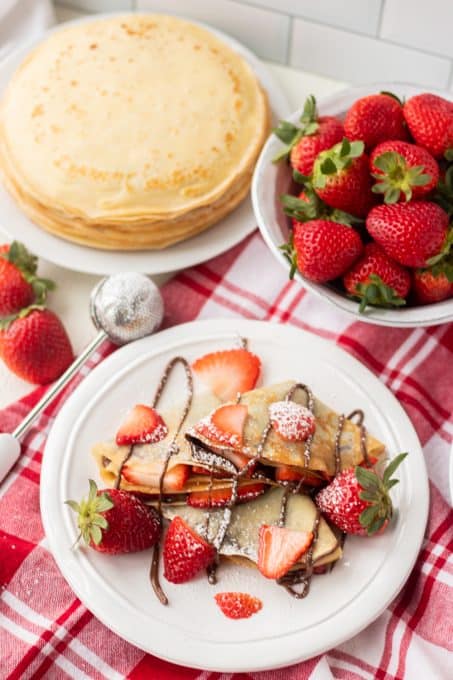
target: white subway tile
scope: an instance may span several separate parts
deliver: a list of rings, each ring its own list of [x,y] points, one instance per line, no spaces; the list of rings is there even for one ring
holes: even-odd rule
[[[380,11],[382,0],[348,0],[344,2],[337,0],[244,0],[251,4],[269,8],[291,15],[338,27],[371,35],[376,35],[378,28]]]
[[[358,84],[380,81],[400,81],[419,84],[429,87],[442,88],[447,87],[450,71],[450,60],[391,44],[380,40],[354,34],[301,20],[296,18],[293,23],[293,31],[290,54],[290,64],[295,67]]]
[[[277,62],[286,63],[290,19],[286,16],[231,0],[189,0],[137,0],[137,9],[184,16],[209,24],[233,36],[250,48],[259,56]]]
[[[381,36],[399,43],[453,57],[453,41],[452,37],[453,17],[453,0],[429,0],[429,2],[414,2],[414,0],[387,0],[384,7]]]
[[[87,12],[110,12],[133,9],[134,5],[134,0],[62,0],[59,4],[70,8]]]

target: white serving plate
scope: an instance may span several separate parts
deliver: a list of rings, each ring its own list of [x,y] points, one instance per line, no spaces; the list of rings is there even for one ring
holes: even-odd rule
[[[263,148],[255,170],[252,185],[252,202],[258,225],[265,241],[279,262],[289,271],[289,266],[279,246],[288,240],[288,219],[284,214],[279,201],[280,194],[289,193],[291,185],[291,173],[284,161],[275,165],[272,160],[283,145],[275,135],[271,135]],[[362,321],[388,326],[408,327],[429,326],[453,321],[453,299],[429,305],[396,309],[388,309],[368,307],[365,314],[358,313],[358,304],[330,286],[311,282],[296,271],[295,278],[306,288],[321,298],[349,313]],[[318,108],[321,115],[334,115],[342,118],[347,110],[358,98],[381,91],[392,91],[403,100],[427,90],[413,85],[397,83],[379,83],[347,89],[318,101]],[[453,94],[448,91],[428,90],[447,99],[453,100]],[[285,119],[296,123],[302,113],[302,108]]]
[[[133,271],[149,274],[166,273],[189,267],[214,257],[234,246],[256,228],[250,195],[232,212],[212,227],[192,238],[159,251],[117,251],[101,250],[79,245],[55,236],[34,224],[23,212],[0,182],[0,225],[11,238],[25,242],[28,248],[37,255],[65,268],[91,274],[112,274],[121,271]],[[290,107],[285,95],[265,65],[247,48],[230,36],[205,24],[189,20],[193,23],[199,23],[216,35],[245,59],[252,68],[268,95],[274,119],[278,120],[289,113]],[[16,69],[27,55],[43,38],[11,53],[0,65],[0,98]],[[45,34],[44,39],[53,32],[77,23],[93,21],[93,15],[59,25]],[[96,19],[105,18],[113,14],[97,14]]]
[[[288,665],[313,656],[344,642],[371,623],[395,597],[410,574],[420,548],[428,513],[429,492],[423,453],[412,424],[396,399],[378,379],[360,363],[330,342],[294,328],[265,322],[228,319],[200,321],[178,326],[119,349],[85,378],[58,415],[47,442],[41,475],[41,513],[50,548],[63,574],[79,598],[104,623],[123,638],[146,651],[175,663],[223,672],[256,671]],[[248,338],[251,349],[263,359],[263,384],[294,378],[309,383],[318,396],[343,413],[359,406],[365,410],[368,430],[385,442],[391,457],[402,450],[411,452],[399,471],[401,482],[392,492],[396,509],[395,521],[383,535],[372,539],[350,538],[346,543],[344,557],[331,573],[314,578],[309,598],[298,602],[255,570],[230,564],[220,567],[218,586],[210,586],[203,575],[185,585],[173,585],[161,579],[171,604],[166,608],[157,601],[148,580],[149,552],[109,558],[90,549],[70,550],[77,534],[74,516],[63,500],[86,495],[88,478],[98,479],[98,472],[89,450],[94,442],[111,437],[124,412],[135,403],[150,400],[163,367],[176,353],[192,360],[209,351],[237,345],[238,335]],[[250,619],[235,621],[223,617],[212,596],[218,591],[243,590],[261,598],[264,609]],[[180,392],[176,375],[172,394]]]

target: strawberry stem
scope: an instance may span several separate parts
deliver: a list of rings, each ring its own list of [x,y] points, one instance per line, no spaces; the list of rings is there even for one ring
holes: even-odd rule
[[[404,306],[407,302],[398,295],[395,289],[389,286],[376,274],[370,274],[366,283],[357,283],[356,286],[357,295],[353,296],[360,299],[359,312],[364,313],[367,305],[387,308]]]
[[[406,452],[398,455],[388,464],[381,479],[376,473],[369,469],[357,465],[355,469],[355,474],[358,481],[363,490],[359,495],[361,499],[366,501],[370,504],[361,513],[359,519],[360,524],[366,529],[369,536],[375,533],[381,529],[385,522],[392,517],[393,509],[392,502],[388,491],[400,481],[392,478],[396,470],[408,454]]]

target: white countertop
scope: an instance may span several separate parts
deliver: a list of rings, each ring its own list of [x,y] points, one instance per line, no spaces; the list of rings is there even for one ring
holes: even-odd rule
[[[49,296],[49,307],[60,316],[70,336],[75,352],[79,352],[95,334],[90,320],[88,310],[89,293],[97,281],[98,277],[70,271],[59,267],[41,259],[39,267],[40,275],[55,280],[58,286],[57,290]],[[289,100],[292,109],[298,108],[309,93],[313,93],[319,99],[345,87],[345,83],[267,62],[265,63],[280,83]],[[34,386],[21,380],[11,373],[0,360],[0,409],[30,392]],[[82,14],[65,8],[58,8],[57,13],[58,21],[67,21]],[[155,278],[157,283],[162,284],[169,276],[163,275]],[[0,227],[0,243],[8,240]]]

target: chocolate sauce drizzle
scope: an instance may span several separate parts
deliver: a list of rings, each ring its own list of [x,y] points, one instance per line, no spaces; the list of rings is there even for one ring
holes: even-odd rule
[[[365,462],[368,468],[370,465],[369,456],[366,442],[367,436],[366,427],[365,429],[364,422],[365,415],[362,409],[356,409],[347,416],[348,420],[354,421],[356,418],[356,423],[360,429],[360,442],[361,452]]]
[[[345,415],[341,414],[338,419],[337,429],[335,437],[334,451],[335,467],[335,476],[337,476],[341,470],[341,450],[340,443],[345,421]]]

